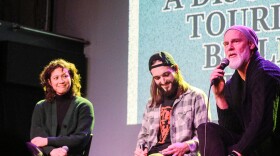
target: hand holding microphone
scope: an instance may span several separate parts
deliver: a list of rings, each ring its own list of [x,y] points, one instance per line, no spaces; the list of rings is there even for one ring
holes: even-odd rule
[[[68,152],[69,150],[68,146],[63,146],[60,148],[62,148]]]
[[[224,82],[220,82],[222,77],[224,76],[224,71],[223,71],[225,67],[229,65],[229,60],[225,58],[221,61],[221,62],[219,66],[212,72],[211,77],[211,87],[213,84],[212,90],[215,96],[216,103],[219,108],[222,109],[227,109],[228,107],[228,105],[224,97],[224,89],[225,83],[223,79],[222,81]]]
[[[223,76],[224,75],[220,75],[222,74],[218,72],[214,72],[216,71],[214,70],[211,75],[212,77],[215,76],[217,77],[215,79],[214,77],[211,81],[211,87],[214,83],[215,84],[219,82],[219,78]],[[220,64],[217,69],[224,70],[229,64],[229,60],[226,58],[222,59],[222,60]]]

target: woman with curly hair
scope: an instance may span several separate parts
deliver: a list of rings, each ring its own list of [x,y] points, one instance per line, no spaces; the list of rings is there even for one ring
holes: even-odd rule
[[[94,111],[92,103],[88,100],[82,97],[80,91],[81,87],[80,80],[81,78],[74,64],[61,59],[57,59],[50,62],[43,70],[40,75],[41,84],[45,93],[45,98],[37,103],[33,111],[30,136],[31,138],[31,143],[39,148],[42,154],[54,156],[60,155],[77,156],[82,155],[83,152],[90,139],[90,136],[94,126]]]

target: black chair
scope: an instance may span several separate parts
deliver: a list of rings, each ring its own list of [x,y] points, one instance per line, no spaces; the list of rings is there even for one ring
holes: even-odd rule
[[[26,142],[26,145],[28,150],[32,156],[43,156],[43,154],[38,147],[30,142]],[[90,139],[85,148],[82,154],[82,156],[89,156],[89,154],[92,138],[93,134],[90,134]]]
[[[90,134],[90,139],[85,148],[83,154],[83,156],[88,156],[89,154],[91,143],[93,134]]]
[[[30,142],[26,142],[26,145],[28,150],[32,156],[43,156],[43,154],[41,150],[38,148],[40,147],[38,147],[34,144]]]

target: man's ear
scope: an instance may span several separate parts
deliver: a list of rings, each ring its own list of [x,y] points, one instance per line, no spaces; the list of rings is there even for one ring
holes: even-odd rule
[[[172,67],[176,73],[177,71],[178,73],[179,68],[177,64],[173,65]]]
[[[249,42],[249,44],[250,50],[254,50],[256,47],[256,45],[251,42]]]

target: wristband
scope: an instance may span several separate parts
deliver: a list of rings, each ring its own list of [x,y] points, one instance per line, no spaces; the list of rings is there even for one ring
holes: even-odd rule
[[[189,146],[189,150],[192,152],[195,152],[197,149],[197,145],[196,141],[191,140],[189,141],[184,142]]]

